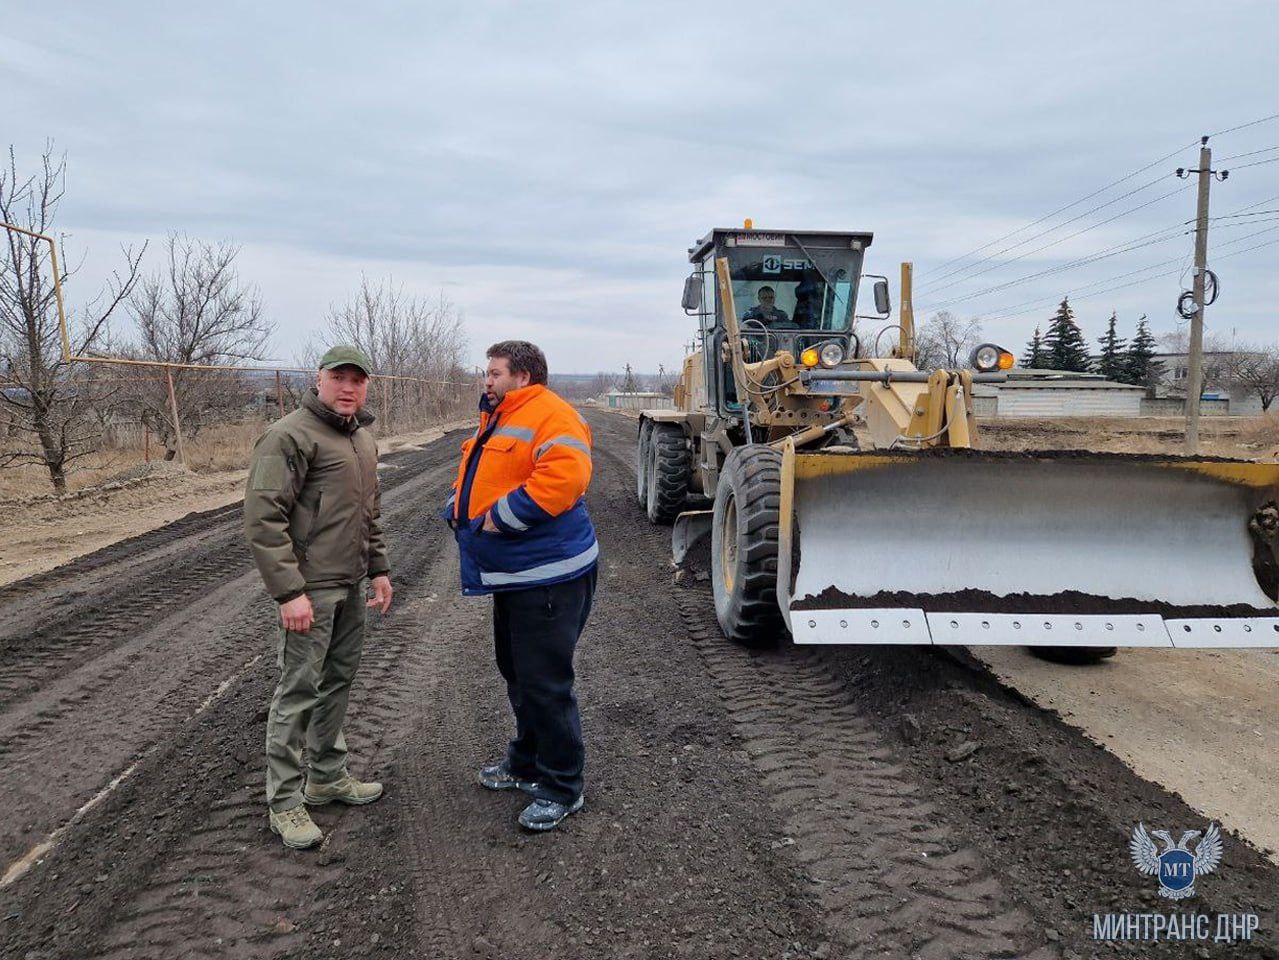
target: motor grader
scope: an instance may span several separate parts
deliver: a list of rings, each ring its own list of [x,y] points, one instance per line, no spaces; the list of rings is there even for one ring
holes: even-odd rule
[[[708,536],[716,616],[727,638],[747,643],[771,643],[789,633],[797,644],[1019,645],[1104,655],[1119,647],[1279,646],[1279,567],[1275,557],[1279,464],[1197,457],[1120,455],[1076,451],[1004,452],[983,449],[972,400],[974,384],[1002,381],[1014,358],[990,343],[973,352],[968,370],[917,370],[909,264],[902,264],[899,319],[892,323],[888,280],[861,273],[871,233],[757,230],[749,224],[741,229],[714,229],[692,247],[682,306],[699,324],[674,395],[674,409],[643,410],[639,420],[637,499],[653,523],[673,524],[673,554],[678,564]],[[857,315],[860,287],[871,280],[874,313]]]

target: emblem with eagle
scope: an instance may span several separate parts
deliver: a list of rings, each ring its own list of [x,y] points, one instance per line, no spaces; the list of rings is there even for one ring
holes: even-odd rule
[[[1195,880],[1214,871],[1222,860],[1223,842],[1216,822],[1209,825],[1206,831],[1190,830],[1183,832],[1179,841],[1174,841],[1168,830],[1147,831],[1142,822],[1134,828],[1129,844],[1132,857],[1138,871],[1147,876],[1157,876],[1160,884],[1160,896],[1176,900],[1193,897]],[[1156,838],[1164,844],[1162,852],[1157,848]],[[1189,843],[1199,840],[1192,854]]]

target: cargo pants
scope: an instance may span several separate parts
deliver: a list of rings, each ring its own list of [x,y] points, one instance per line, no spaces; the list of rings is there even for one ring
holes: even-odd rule
[[[268,713],[266,736],[267,775],[266,788],[269,809],[278,813],[303,803],[303,748],[304,744],[312,783],[332,783],[346,774],[347,745],[342,730],[351,685],[361,659],[366,614],[364,581],[351,587],[308,590],[315,619],[307,634],[279,629],[277,662],[281,674]]]

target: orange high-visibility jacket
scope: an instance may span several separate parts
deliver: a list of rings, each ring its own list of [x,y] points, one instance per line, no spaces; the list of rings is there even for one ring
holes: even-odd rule
[[[462,445],[462,458],[445,513],[452,521],[461,554],[463,594],[476,595],[561,582],[584,574],[596,564],[599,546],[583,501],[592,473],[590,429],[577,411],[542,384],[511,390],[493,410],[482,400],[479,429]],[[482,531],[484,516],[490,516],[499,533]]]

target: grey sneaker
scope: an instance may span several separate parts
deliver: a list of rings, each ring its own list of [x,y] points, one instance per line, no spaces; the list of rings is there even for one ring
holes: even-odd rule
[[[483,767],[478,771],[477,782],[486,789],[497,791],[518,789],[528,792],[537,785],[533,781],[523,780],[512,774],[505,760]]]
[[[319,806],[335,801],[350,805],[362,805],[374,802],[383,795],[383,785],[378,782],[361,782],[348,774],[333,783],[313,783],[308,779],[303,793],[304,801],[309,806]]]
[[[269,812],[270,829],[280,836],[285,846],[294,849],[305,849],[319,844],[323,838],[321,831],[312,820],[304,805],[299,805],[278,813],[273,811]]]
[[[540,832],[554,829],[568,816],[584,808],[584,795],[579,795],[570,805],[543,799],[535,799],[519,814],[518,823],[527,829]]]

